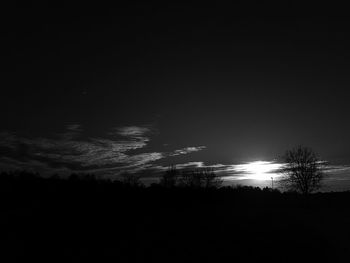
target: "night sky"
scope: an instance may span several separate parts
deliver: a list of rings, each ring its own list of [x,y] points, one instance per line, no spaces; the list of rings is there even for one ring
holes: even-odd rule
[[[0,131],[0,166],[3,170],[20,169],[33,169],[43,173],[91,172],[105,176],[116,176],[123,171],[143,173],[145,178],[153,181],[154,171],[162,171],[174,163],[180,168],[213,166],[230,182],[257,185],[269,184],[261,180],[250,180],[239,166],[256,161],[262,161],[275,165],[286,150],[299,145],[305,145],[314,149],[322,159],[331,163],[327,185],[333,189],[350,189],[350,180],[346,179],[350,171],[350,125],[348,116],[350,111],[350,49],[349,18],[341,16],[323,16],[316,12],[298,12],[306,7],[292,6],[292,2],[261,4],[254,2],[236,5],[172,4],[166,0],[162,5],[128,2],[117,6],[63,2],[58,5],[37,2],[33,4],[14,4],[6,7],[2,22],[1,76]]]

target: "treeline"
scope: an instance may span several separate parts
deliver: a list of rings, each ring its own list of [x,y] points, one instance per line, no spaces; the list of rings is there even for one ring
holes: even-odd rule
[[[284,194],[277,190],[266,187],[262,189],[257,187],[239,185],[231,186],[222,186],[220,178],[210,169],[197,170],[181,172],[172,167],[165,172],[158,182],[148,185],[143,184],[139,175],[135,174],[125,174],[117,180],[107,179],[100,178],[92,174],[74,173],[66,177],[55,175],[48,177],[43,177],[38,173],[34,173],[26,171],[0,172],[0,194],[6,202],[6,205],[16,205],[31,199],[37,202],[50,202],[56,199],[59,204],[67,203],[70,200],[85,200],[81,203],[88,204],[93,202],[104,203],[110,203],[110,200],[123,200],[119,205],[129,204],[130,205],[143,202],[147,205],[151,203],[157,204],[161,206],[167,206],[172,204],[178,207],[189,206],[188,202],[202,203],[211,202],[219,203],[225,200],[239,200],[242,205],[250,200],[260,200],[275,199],[277,203],[286,198],[276,198],[276,196],[283,196]],[[293,195],[289,194],[289,198]],[[116,204],[109,204],[113,206]]]
[[[1,189],[6,191],[6,187],[10,187],[11,183],[27,185],[32,184],[56,184],[79,185],[91,185],[110,186],[122,188],[137,189],[156,189],[163,189],[175,188],[179,189],[184,188],[190,189],[223,190],[231,190],[253,192],[257,192],[261,191],[268,192],[279,192],[279,190],[266,187],[262,189],[257,187],[239,185],[231,186],[222,186],[223,181],[220,176],[218,176],[212,168],[207,168],[188,170],[178,170],[173,166],[172,166],[161,175],[158,182],[146,185],[142,182],[142,177],[138,174],[123,173],[119,177],[115,179],[99,177],[91,173],[73,173],[68,176],[64,177],[57,174],[50,176],[42,177],[40,173],[21,170],[6,172],[0,172]]]
[[[199,203],[208,201],[218,203],[226,203],[228,199],[236,206],[249,204],[260,205],[298,206],[305,201],[305,197],[294,191],[282,192],[277,189],[240,185],[222,186],[222,180],[210,169],[205,169],[188,171],[180,171],[171,166],[161,177],[158,183],[147,185],[143,184],[139,174],[125,174],[115,180],[98,177],[93,174],[75,173],[65,177],[54,175],[47,177],[43,177],[39,173],[24,171],[0,172],[0,197],[6,206],[16,205],[15,202],[26,202],[26,199],[41,200],[46,198],[79,200],[84,197],[88,201],[108,202],[120,198],[125,204],[138,202],[142,199],[146,202],[152,202],[164,205],[172,202],[178,206],[186,205],[189,200]],[[342,206],[350,202],[350,191],[343,192],[315,193],[307,197],[308,203],[317,206],[327,205],[336,206]]]
[[[117,179],[108,179],[89,173],[73,173],[65,177],[56,174],[45,177],[36,172],[22,171],[0,172],[0,194],[4,196],[11,195],[16,195],[15,200],[29,195],[34,197],[39,195],[48,196],[57,195],[57,197],[63,194],[69,195],[74,198],[78,196],[92,196],[97,193],[102,195],[121,196],[139,197],[152,196],[159,197],[159,195],[172,198],[181,199],[201,199],[199,198],[222,200],[228,199],[233,200],[240,200],[242,204],[248,200],[253,200],[259,203],[265,200],[273,200],[274,203],[287,204],[298,204],[299,200],[306,199],[298,191],[286,191],[282,192],[276,188],[264,187],[264,188],[242,185],[237,185],[223,186],[221,178],[211,169],[200,169],[181,171],[174,168],[176,167],[171,167],[160,177],[159,182],[146,185],[142,182],[140,174],[124,174]],[[320,203],[332,203],[335,205],[339,205],[350,202],[350,191],[342,192],[314,193],[306,198],[315,204]],[[12,202],[5,202],[9,204]]]
[[[159,178],[159,183],[153,183],[153,186],[157,185],[162,187],[169,188],[179,187],[194,188],[218,188],[222,186],[223,179],[215,173],[214,169],[209,167],[204,168],[190,169],[192,170],[186,169],[180,170],[176,169],[176,166],[170,166]],[[139,187],[143,185],[141,178],[138,174],[132,174],[125,172],[116,180],[121,182],[126,185]],[[88,178],[92,176],[88,174]],[[84,175],[81,176],[83,179]]]

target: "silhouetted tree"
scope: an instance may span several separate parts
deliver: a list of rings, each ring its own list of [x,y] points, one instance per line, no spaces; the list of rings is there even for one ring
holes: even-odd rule
[[[194,169],[196,170],[185,170],[182,172],[181,181],[181,185],[185,187],[198,188],[202,186],[201,174],[198,169]]]
[[[282,169],[283,178],[280,181],[280,183],[283,187],[293,191],[297,191],[305,195],[307,195],[316,190],[321,186],[321,182],[324,177],[323,168],[324,170],[324,162],[320,161],[315,153],[312,149],[305,147],[300,146],[294,149],[290,150],[286,152],[283,158],[285,165]]]
[[[202,175],[203,185],[205,188],[209,188],[216,187],[214,188],[220,187],[222,183],[222,179],[215,173],[214,169],[209,167],[202,170]]]
[[[140,177],[138,175],[129,173],[127,172],[125,172],[121,174],[121,177],[123,184],[133,187],[138,187],[143,186],[142,182],[140,181]]]
[[[213,187],[220,187],[222,183],[222,181],[220,177],[216,174],[213,168],[208,167],[208,168],[197,169],[188,171],[183,171],[181,179],[181,185],[187,187],[199,188],[200,187],[210,188]]]
[[[172,187],[176,186],[178,179],[178,174],[179,174],[176,168],[177,167],[173,165],[168,168],[168,169],[163,175],[161,178],[160,183],[162,186],[167,187]]]
[[[82,178],[83,180],[96,182],[97,180],[96,176],[95,174],[91,174],[89,173],[82,176]]]

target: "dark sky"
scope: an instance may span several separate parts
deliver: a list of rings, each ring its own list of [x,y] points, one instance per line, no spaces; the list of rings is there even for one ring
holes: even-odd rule
[[[130,2],[111,6],[100,4],[63,2],[49,6],[44,2],[9,5],[2,20],[4,46],[1,51],[2,78],[0,111],[2,139],[2,158],[7,165],[33,164],[64,169],[89,169],[88,158],[69,164],[62,156],[73,148],[78,156],[87,153],[76,149],[92,142],[104,140],[106,151],[114,143],[119,143],[114,150],[118,165],[134,165],[134,158],[161,155],[137,166],[146,164],[150,167],[163,166],[174,163],[202,162],[206,164],[233,164],[259,160],[271,161],[280,156],[285,150],[300,144],[311,146],[324,159],[338,165],[348,165],[350,160],[349,85],[350,49],[349,18],[344,16],[322,16],[318,11],[308,12],[304,9],[315,7],[292,2],[261,4],[254,2],[233,5],[175,4],[166,1],[161,5]],[[76,143],[63,149],[52,146],[53,142],[62,145],[68,141]],[[121,150],[129,142],[144,144]],[[113,170],[113,161],[104,160],[103,165]],[[127,155],[128,161],[119,159],[121,153]],[[100,169],[102,164],[98,163],[92,168]]]

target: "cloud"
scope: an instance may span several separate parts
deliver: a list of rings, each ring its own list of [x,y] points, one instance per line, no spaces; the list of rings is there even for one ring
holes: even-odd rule
[[[116,127],[102,137],[83,137],[84,130],[80,124],[73,124],[65,127],[64,132],[55,134],[49,138],[32,138],[25,136],[20,136],[14,133],[4,132],[0,133],[0,151],[4,158],[0,158],[0,165],[2,169],[13,169],[15,166],[18,169],[28,169],[34,166],[37,170],[54,172],[58,171],[87,172],[117,174],[125,170],[131,172],[135,172],[144,169],[151,169],[156,166],[154,162],[166,158],[171,158],[172,156],[188,154],[199,151],[205,148],[204,146],[194,147],[188,147],[170,152],[165,152],[147,151],[147,147],[152,135],[155,135],[155,130],[151,127],[128,126],[124,127]]]
[[[263,161],[258,162],[239,164],[206,164],[200,160],[196,162],[191,162],[176,164],[176,168],[180,170],[196,169],[205,168],[211,168],[220,176],[225,180],[230,181],[237,181],[245,179],[258,179],[263,180],[267,178],[270,179],[272,175],[274,177],[279,177],[279,171],[283,164],[274,162],[261,162]],[[162,171],[167,170],[167,167],[159,166],[156,168]]]
[[[72,125],[67,125],[66,128],[66,130],[71,131],[81,132],[82,130],[82,126],[79,124],[70,124]]]
[[[125,127],[121,127],[117,128],[114,129],[116,133],[117,134],[118,134],[125,137],[136,138],[144,138],[144,135],[150,133],[151,131],[151,129],[147,127],[129,126]]]
[[[210,168],[214,169],[214,171],[218,173],[223,171],[225,172],[229,171],[229,167],[232,167],[232,165],[215,164],[211,165],[206,164],[202,161],[191,161],[193,162],[180,163],[176,164],[175,167],[176,169],[181,170],[188,170],[204,168]],[[160,166],[154,166],[153,168],[158,170],[160,171],[164,171],[170,168],[168,166],[164,166],[158,165]],[[223,176],[225,176],[224,173]]]
[[[183,155],[195,152],[201,151],[205,149],[207,147],[205,146],[200,146],[196,147],[187,147],[182,149],[176,150],[173,152],[168,155],[170,156],[174,156]]]

